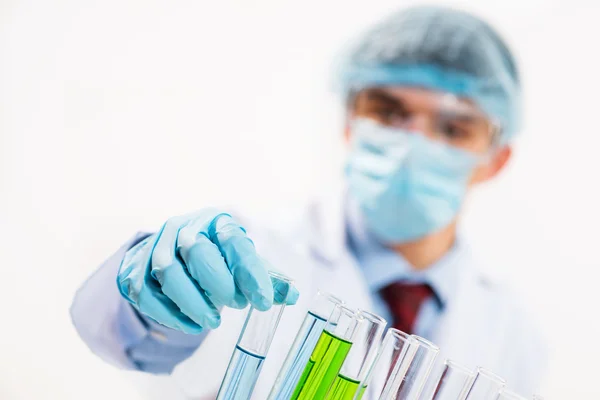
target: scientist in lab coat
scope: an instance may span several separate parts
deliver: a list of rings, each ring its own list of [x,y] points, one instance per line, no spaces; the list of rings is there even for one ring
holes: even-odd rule
[[[265,399],[313,296],[319,288],[331,292],[357,307],[373,310],[386,318],[391,326],[425,337],[441,347],[440,361],[448,357],[472,369],[481,365],[505,378],[511,388],[523,393],[534,392],[545,366],[545,352],[540,334],[513,293],[483,276],[464,241],[457,234],[457,221],[466,196],[472,188],[495,177],[511,158],[511,141],[520,129],[520,77],[514,58],[505,43],[487,23],[465,12],[437,7],[414,7],[392,15],[366,32],[348,52],[335,76],[347,110],[346,138],[348,150],[344,182],[294,218],[252,217],[227,210],[205,209],[168,219],[156,233],[137,233],[113,255],[79,288],[70,311],[76,330],[94,353],[120,368],[170,376],[187,398],[214,398],[236,340],[248,303],[264,311],[272,305],[275,291],[266,273],[271,265],[294,278],[296,291],[287,296],[287,307],[253,398]]]

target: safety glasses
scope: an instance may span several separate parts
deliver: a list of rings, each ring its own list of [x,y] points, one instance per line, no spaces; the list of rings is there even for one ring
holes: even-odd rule
[[[468,100],[446,93],[419,88],[405,87],[373,87],[354,93],[350,103],[353,117],[365,117],[387,126],[421,133],[452,146],[476,153],[485,153],[491,151],[499,141],[501,132],[501,126],[481,111],[478,107]]]

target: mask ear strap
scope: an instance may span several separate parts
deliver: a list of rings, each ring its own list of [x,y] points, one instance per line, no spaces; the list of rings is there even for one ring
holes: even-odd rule
[[[491,144],[489,150],[485,153],[484,157],[485,163],[489,162],[496,152],[500,150],[505,143],[502,139],[502,128],[500,124],[496,121],[490,121],[491,128],[490,126],[490,140]]]
[[[492,141],[490,147],[481,157],[480,164],[488,164],[496,154],[498,152],[501,150],[505,143],[500,139],[501,137],[499,133],[492,137]]]
[[[490,122],[490,134],[493,147],[497,146],[502,143],[502,136],[503,130],[502,126],[497,120],[493,119]]]
[[[359,90],[358,90],[354,88],[350,88],[347,93],[345,99],[346,114],[348,115],[354,113],[354,111],[356,107],[356,100],[359,93]]]

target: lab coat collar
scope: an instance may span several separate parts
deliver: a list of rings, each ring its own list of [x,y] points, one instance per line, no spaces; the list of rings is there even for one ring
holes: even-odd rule
[[[372,292],[377,292],[384,287],[394,282],[401,281],[418,284],[424,283],[429,285],[433,290],[440,306],[444,306],[455,294],[460,271],[464,265],[463,261],[464,245],[463,240],[459,237],[451,249],[432,265],[422,271],[415,270],[406,259],[396,252],[384,246],[369,233],[358,206],[351,198],[347,198],[346,221],[348,233],[348,241],[364,272],[368,284]]]
[[[348,244],[348,233],[352,234],[349,224],[351,217],[351,211],[352,206],[345,183],[341,179],[328,185],[324,195],[319,197],[309,208],[309,229],[308,238],[311,252],[332,267],[339,265],[341,259],[356,258]],[[371,277],[368,283],[371,290],[375,290],[391,280],[406,278],[410,281],[429,283],[434,290],[439,301],[443,305],[454,296],[457,286],[456,280],[463,275],[469,264],[468,247],[465,242],[462,235],[458,235],[457,241],[452,250],[426,270],[421,272],[410,271],[410,267],[406,261],[405,268],[400,268],[408,273],[403,275],[401,271],[390,268],[385,269],[385,274],[365,274]],[[399,262],[403,260],[399,255],[388,250],[380,252],[377,257],[388,257],[392,252],[395,261]],[[363,229],[353,232],[358,234],[360,240],[368,240]]]
[[[346,234],[345,213],[344,206],[347,189],[342,178],[329,184],[324,191],[324,195],[318,197],[317,201],[313,203],[309,206],[308,215],[309,228],[308,237],[309,245],[312,253],[332,266],[338,264],[340,259],[349,253],[346,241]]]

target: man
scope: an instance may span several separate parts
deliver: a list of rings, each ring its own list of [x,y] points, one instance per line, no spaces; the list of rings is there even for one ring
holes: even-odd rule
[[[497,175],[511,158],[511,140],[519,130],[520,80],[513,56],[495,31],[478,18],[455,10],[433,7],[417,7],[393,15],[370,30],[350,52],[337,76],[347,109],[346,139],[349,147],[345,186],[327,200],[313,205],[297,221],[278,228],[265,222],[209,209],[169,219],[156,234],[137,234],[103,265],[78,291],[71,310],[75,326],[93,351],[106,360],[123,368],[179,376],[187,395],[213,399],[240,327],[232,322],[244,314],[233,311],[251,304],[262,311],[272,306],[274,291],[267,274],[268,262],[296,279],[295,286],[303,296],[294,291],[288,298],[289,307],[277,335],[255,397],[264,399],[310,299],[318,288],[329,290],[355,306],[379,312],[396,328],[425,337],[441,347],[443,355],[474,369],[478,364],[503,376],[512,388],[529,395],[539,383],[545,356],[539,335],[511,292],[484,279],[457,233],[457,220],[467,192]]]

